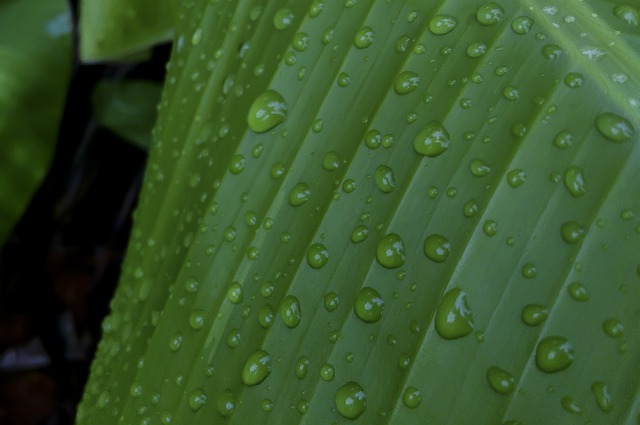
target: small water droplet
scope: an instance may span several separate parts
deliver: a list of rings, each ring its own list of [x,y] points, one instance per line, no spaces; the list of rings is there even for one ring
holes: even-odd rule
[[[367,405],[365,390],[357,382],[350,381],[338,388],[335,394],[334,402],[339,413],[344,417],[351,420],[355,420],[363,414]]]
[[[310,364],[309,358],[305,356],[300,356],[297,360],[294,366],[295,374],[297,378],[301,380],[305,378],[308,372],[309,362]]]
[[[291,206],[296,207],[304,204],[310,199],[311,193],[310,187],[305,182],[300,182],[295,185],[291,190],[289,194],[288,201]]]
[[[445,237],[441,235],[437,234],[433,234],[428,236],[424,241],[423,246],[424,253],[426,257],[435,262],[440,263],[444,262],[448,257],[450,253],[450,244],[449,240]]]
[[[227,292],[227,296],[229,300],[230,301],[235,304],[238,304],[242,302],[243,298],[243,290],[241,284],[238,282],[233,282],[230,286]]]
[[[613,338],[621,338],[624,334],[624,327],[622,323],[619,319],[615,318],[608,318],[602,324],[604,332],[609,336]]]
[[[470,164],[470,171],[474,176],[481,177],[491,173],[492,169],[489,165],[486,164],[483,160],[479,159],[473,159]]]
[[[257,133],[263,133],[272,129],[284,121],[287,115],[288,106],[283,97],[277,92],[273,90],[267,90],[256,98],[250,108],[247,118],[248,125],[250,129]]]
[[[531,263],[525,263],[522,267],[521,272],[523,277],[530,279],[534,279],[537,275],[537,269],[535,265]]]
[[[405,95],[414,91],[418,86],[420,82],[420,77],[417,73],[410,71],[403,71],[396,77],[394,87],[396,94],[401,95]]]
[[[492,237],[496,235],[498,231],[498,224],[496,221],[492,220],[486,220],[483,224],[483,231],[487,236]]]
[[[537,304],[528,304],[522,309],[521,314],[521,319],[526,325],[531,326],[537,326],[543,323],[547,319],[548,315],[548,309],[541,305]]]
[[[335,370],[333,366],[329,364],[324,364],[326,365],[323,365],[320,371],[320,375],[323,380],[327,382],[329,382],[333,380],[335,376]]]
[[[206,311],[199,309],[194,311],[189,315],[189,317],[188,321],[191,328],[195,330],[199,330],[203,328],[204,327]]]
[[[582,410],[574,399],[573,397],[567,395],[567,396],[562,397],[561,402],[563,409],[569,413],[575,414],[579,414],[582,413]]]
[[[474,217],[479,211],[479,205],[477,201],[478,200],[472,199],[468,201],[467,201],[463,207],[463,212],[465,216],[465,217],[470,218]]]
[[[216,404],[217,409],[220,414],[224,417],[230,417],[234,412],[236,403],[234,394],[230,390],[226,390],[217,397]]]
[[[573,140],[573,136],[569,131],[563,130],[556,135],[553,141],[554,146],[559,149],[563,150],[568,148],[572,146]]]
[[[274,402],[270,399],[266,398],[261,401],[261,408],[264,412],[268,412],[267,413],[272,411],[274,407]]]
[[[534,22],[533,19],[527,16],[522,16],[514,19],[511,24],[511,27],[514,32],[519,35],[523,35],[528,34]]]
[[[515,380],[513,376],[507,371],[496,366],[492,366],[487,369],[486,373],[486,377],[489,384],[492,389],[496,392],[503,395],[509,395],[514,391],[515,387]]]
[[[199,388],[192,391],[191,392],[188,397],[188,403],[190,407],[193,411],[197,411],[205,405],[207,401],[206,393],[201,389]]]
[[[430,121],[416,136],[413,141],[415,150],[418,154],[430,157],[435,157],[440,155],[446,151],[449,147],[450,141],[450,137],[448,132],[440,122],[436,121]]]
[[[582,74],[575,72],[568,72],[564,79],[564,83],[567,87],[572,88],[579,88],[583,86],[585,80]]]
[[[315,269],[319,269],[323,267],[328,262],[329,258],[329,252],[325,246],[319,243],[315,243],[308,248],[306,256],[307,262],[311,267]]]
[[[437,309],[436,315],[435,326],[436,330],[441,337],[445,339],[457,339],[470,334],[474,328],[473,316],[471,310],[468,306],[466,297],[466,293],[459,288],[454,288],[445,293]]]
[[[339,304],[339,299],[338,295],[334,292],[330,292],[326,294],[325,294],[323,298],[324,304],[325,309],[329,312],[333,312],[334,311],[338,308]]]
[[[340,167],[341,163],[340,157],[338,153],[334,151],[329,151],[324,156],[322,165],[324,169],[328,171],[332,171],[336,170]]]
[[[574,355],[574,347],[567,339],[561,336],[550,336],[542,339],[536,349],[536,357],[535,359],[537,368],[543,372],[548,373],[555,373],[567,369],[573,363]]]
[[[567,286],[567,290],[572,299],[579,302],[586,302],[591,297],[585,286],[578,282],[573,282]]]
[[[392,269],[400,267],[405,264],[406,252],[402,238],[397,234],[391,233],[384,236],[378,243],[376,253],[376,258],[379,264],[386,268]]]
[[[283,300],[280,307],[280,315],[282,320],[288,328],[294,328],[298,326],[300,322],[301,318],[301,310],[300,306],[299,301],[296,296],[291,295],[287,295]]]
[[[634,135],[635,130],[630,121],[623,117],[612,113],[603,113],[597,117],[595,122],[596,128],[604,137],[612,141],[621,143],[630,140]]]
[[[260,324],[263,328],[270,328],[273,323],[274,318],[275,314],[272,308],[269,304],[264,305],[258,313],[258,320]]]
[[[468,46],[466,50],[466,53],[468,57],[473,58],[478,58],[483,57],[487,50],[487,46],[485,43],[479,42],[473,42],[468,45]]]
[[[573,244],[579,243],[584,237],[586,231],[585,227],[574,221],[569,221],[562,224],[561,229],[561,234],[562,238],[566,243]]]
[[[518,168],[511,170],[507,173],[507,181],[509,185],[513,188],[517,188],[521,186],[525,182],[527,175],[524,170]]]
[[[290,27],[293,21],[294,17],[294,13],[291,7],[286,6],[277,10],[276,14],[275,14],[273,22],[274,26],[277,30],[284,30]]]
[[[562,49],[558,45],[552,44],[548,44],[544,46],[543,46],[541,50],[542,55],[547,59],[551,60],[556,59],[563,53]]]
[[[183,341],[183,337],[181,333],[178,332],[173,335],[169,341],[169,347],[172,351],[176,352],[180,350]]]
[[[407,408],[414,409],[418,407],[421,404],[422,398],[420,390],[414,387],[410,386],[403,391],[402,399],[403,403]]]
[[[612,397],[609,391],[608,387],[605,382],[601,381],[597,381],[592,383],[591,388],[594,394],[597,403],[599,407],[602,411],[606,413],[610,412],[613,408],[613,402]]]
[[[358,243],[363,241],[367,239],[368,235],[368,228],[364,225],[358,225],[352,232],[351,237],[351,241],[354,243]]]
[[[360,49],[364,49],[369,47],[374,42],[375,34],[371,27],[365,26],[360,29],[356,34],[354,40],[354,44],[356,48]]]
[[[379,293],[375,289],[368,287],[363,287],[357,296],[354,305],[354,312],[358,318],[367,323],[373,323],[379,321],[382,315],[384,308],[384,302]]]
[[[616,16],[628,24],[636,27],[640,26],[640,11],[636,8],[630,5],[621,5],[614,7],[613,11]]]

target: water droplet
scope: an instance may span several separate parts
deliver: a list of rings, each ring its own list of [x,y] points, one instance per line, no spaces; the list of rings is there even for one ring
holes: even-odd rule
[[[283,300],[280,307],[280,314],[281,318],[287,327],[294,328],[298,326],[300,322],[301,318],[301,310],[300,305],[298,300],[295,296],[291,295],[287,295]]]
[[[277,92],[273,90],[267,90],[256,98],[250,108],[247,118],[248,125],[250,129],[257,133],[263,133],[272,129],[284,121],[287,115],[288,106],[283,97]]]
[[[634,7],[630,5],[622,5],[616,6],[613,10],[614,14],[619,18],[624,21],[628,24],[636,27],[640,25],[640,11]]]
[[[567,395],[567,396],[562,397],[561,402],[563,409],[569,413],[575,414],[579,414],[582,413],[582,410],[576,402],[573,397]]]
[[[410,409],[414,409],[418,407],[421,403],[422,399],[420,390],[414,387],[410,386],[403,391],[402,401],[404,405]]]
[[[375,181],[378,188],[384,193],[388,193],[392,192],[395,188],[395,183],[394,174],[393,170],[389,167],[384,165],[380,165],[376,168],[375,175]]]
[[[243,291],[242,287],[239,282],[233,282],[230,286],[227,292],[227,296],[229,300],[230,301],[235,304],[238,304],[242,302],[243,298]]]
[[[196,293],[199,287],[199,283],[198,280],[192,277],[186,280],[185,285],[185,290],[189,293]]]
[[[504,15],[504,10],[497,3],[493,2],[489,2],[480,6],[476,14],[476,18],[479,23],[486,26],[490,25],[494,25],[498,23],[503,19]]]
[[[238,329],[231,329],[227,336],[227,345],[231,348],[235,348],[239,345],[241,337],[241,335]]]
[[[335,370],[333,366],[329,364],[324,364],[326,365],[323,365],[320,371],[320,375],[323,380],[327,382],[329,382],[333,380],[335,376]]]
[[[466,50],[466,53],[468,57],[473,58],[478,58],[483,57],[487,50],[487,46],[485,43],[479,42],[474,42],[469,44]]]
[[[355,420],[363,414],[366,408],[366,395],[363,388],[357,382],[350,381],[338,388],[335,394],[335,404],[339,413],[344,417],[351,420]]]
[[[559,45],[552,44],[548,44],[544,46],[543,46],[541,50],[543,56],[546,58],[551,60],[556,59],[562,54],[562,50]]]
[[[263,328],[270,328],[273,323],[274,318],[275,314],[272,308],[269,304],[264,305],[258,313],[258,320],[260,324]]]
[[[600,381],[592,382],[591,388],[594,394],[597,403],[599,407],[602,411],[606,413],[610,412],[613,408],[613,402],[612,397],[607,386],[604,382]]]
[[[376,256],[378,263],[384,267],[391,269],[400,267],[405,264],[406,253],[403,241],[399,235],[394,233],[391,233],[384,236],[377,245]]]
[[[308,46],[309,39],[309,35],[303,32],[299,32],[293,37],[292,44],[293,49],[297,51],[302,52],[306,50]]]
[[[288,200],[290,205],[296,207],[302,205],[308,201],[311,195],[311,191],[309,186],[305,182],[300,182],[295,185],[292,189],[289,195]]]
[[[483,224],[483,231],[487,236],[492,237],[496,235],[498,231],[498,224],[496,221],[492,220],[486,220]]]
[[[230,417],[234,413],[236,401],[234,395],[230,390],[226,390],[221,394],[217,397],[216,404],[217,409],[220,414],[224,417]]]
[[[449,147],[450,141],[450,137],[448,132],[440,122],[436,121],[431,121],[417,134],[413,141],[415,150],[418,154],[430,157],[435,157],[440,155],[446,151]]]
[[[420,82],[420,77],[417,73],[409,71],[403,71],[396,77],[394,87],[395,92],[399,95],[405,95],[415,90],[418,86]]]
[[[235,154],[231,159],[229,165],[229,170],[231,174],[237,175],[241,173],[245,168],[246,164],[246,161],[244,156],[240,154]]]
[[[564,184],[567,189],[574,198],[580,197],[586,194],[587,191],[584,177],[583,172],[581,168],[577,166],[570,166],[565,170],[564,177]]]
[[[198,330],[203,328],[205,322],[205,318],[206,312],[203,310],[199,309],[194,311],[189,315],[189,317],[188,321],[191,328],[195,330]]]
[[[455,288],[448,291],[444,296],[437,309],[436,315],[435,326],[436,330],[441,337],[448,340],[460,338],[470,334],[474,330],[474,325],[472,313],[467,304],[466,293],[459,288]]]
[[[96,403],[99,408],[104,408],[108,406],[112,397],[108,391],[102,391],[99,396]]]
[[[338,76],[338,85],[341,87],[347,87],[350,83],[350,75],[344,72],[341,72]]]
[[[301,380],[305,378],[308,372],[309,363],[309,359],[305,356],[301,356],[296,362],[294,366],[296,377]]]
[[[290,27],[293,21],[294,17],[294,13],[291,7],[286,6],[279,9],[276,13],[273,21],[274,27],[278,30],[284,30]]]
[[[207,401],[206,393],[201,389],[197,388],[199,389],[192,390],[188,397],[188,403],[190,407],[193,411],[197,411],[205,405]]]
[[[444,262],[448,257],[450,253],[450,244],[449,240],[445,237],[436,233],[425,238],[423,246],[424,252],[427,258],[435,262],[440,263]]]
[[[511,24],[511,27],[514,32],[519,35],[523,35],[527,34],[530,30],[534,22],[533,19],[527,16],[523,16],[514,19]]]
[[[364,49],[369,47],[373,42],[375,37],[375,33],[371,27],[365,26],[360,29],[356,34],[354,40],[354,44],[356,48],[360,49]]]
[[[541,372],[550,373],[555,373],[566,369],[572,364],[574,357],[574,347],[567,339],[561,336],[550,336],[542,339],[536,349],[536,365]]]
[[[448,15],[436,15],[429,21],[429,29],[433,34],[438,35],[443,35],[447,34],[455,29],[457,25],[457,21],[455,17]]]
[[[522,267],[521,272],[523,276],[524,277],[530,279],[535,278],[537,275],[537,269],[535,265],[531,263],[525,263]]]
[[[582,74],[575,72],[568,72],[564,79],[564,83],[567,87],[572,88],[579,88],[583,86],[585,80]]]
[[[572,299],[579,302],[586,302],[591,297],[585,286],[578,282],[573,282],[567,286],[567,290]]]
[[[470,171],[474,176],[481,177],[491,173],[492,169],[489,165],[486,164],[483,160],[479,159],[473,159],[470,164]]]
[[[511,394],[515,388],[515,380],[513,376],[507,371],[496,366],[492,366],[487,369],[486,373],[486,377],[489,384],[494,391],[500,394],[507,395]]]
[[[314,18],[320,15],[325,8],[325,5],[323,0],[314,0],[314,1],[311,5],[309,11],[309,16],[313,18]]]
[[[171,413],[165,411],[160,414],[160,419],[163,424],[168,425],[171,423],[173,418],[172,417]]]
[[[537,304],[528,304],[522,309],[521,314],[521,319],[526,325],[531,326],[537,326],[543,323],[547,319],[549,311],[544,306]]]
[[[578,223],[574,221],[569,221],[562,224],[561,229],[561,234],[562,238],[566,243],[575,244],[580,242],[583,238],[586,230],[583,226]]]
[[[615,142],[625,142],[631,139],[634,135],[634,128],[630,121],[618,115],[611,113],[603,113],[596,118],[595,124],[598,131],[606,138]]]
[[[525,182],[527,174],[524,170],[520,169],[513,169],[507,173],[507,181],[509,185],[513,188],[517,188],[521,186]]]
[[[355,228],[354,229],[351,235],[351,241],[354,243],[358,243],[364,241],[368,236],[368,228],[364,225],[360,225]]]
[[[272,411],[274,407],[274,402],[270,399],[266,398],[261,401],[261,409],[265,412],[270,412]]]
[[[373,323],[379,321],[382,315],[384,308],[384,302],[379,293],[375,289],[368,287],[363,287],[357,296],[354,305],[354,311],[358,318],[367,323]]]
[[[379,148],[382,144],[382,135],[378,130],[372,129],[366,132],[364,136],[364,142],[367,147],[371,149],[375,149]]]
[[[559,149],[565,149],[570,148],[573,142],[573,135],[567,131],[563,130],[556,135],[553,141],[554,146],[558,148]]]
[[[306,256],[307,262],[311,267],[315,269],[319,269],[323,267],[328,262],[329,258],[329,252],[325,246],[319,243],[315,243],[308,248]]]
[[[258,350],[249,356],[244,365],[242,373],[242,379],[245,385],[252,386],[260,384],[268,377],[271,372],[271,356],[266,351]]]
[[[607,318],[603,323],[603,329],[605,333],[609,336],[613,338],[618,338],[624,336],[624,327],[622,323],[619,319],[613,318]]]
[[[474,217],[478,212],[479,210],[479,206],[478,202],[474,199],[470,199],[472,200],[467,201],[463,207],[463,212],[465,216],[465,217],[470,218]]]
[[[338,295],[334,292],[330,292],[326,294],[325,294],[323,298],[324,304],[325,309],[329,312],[333,312],[334,311],[338,308],[339,304],[339,299]]]
[[[172,351],[176,352],[180,350],[183,341],[183,337],[181,333],[177,332],[173,336],[169,341],[169,347]]]
[[[322,165],[325,170],[329,171],[333,171],[339,168],[341,164],[341,160],[338,153],[334,151],[329,151],[324,156]]]

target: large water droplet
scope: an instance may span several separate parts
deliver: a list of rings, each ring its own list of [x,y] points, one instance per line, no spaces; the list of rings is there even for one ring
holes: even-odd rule
[[[280,307],[280,314],[281,318],[287,327],[294,328],[298,326],[300,322],[301,318],[301,310],[300,306],[299,301],[296,296],[291,295],[287,295],[283,300]]]
[[[511,394],[515,388],[515,380],[511,374],[505,370],[500,368],[496,366],[492,366],[487,369],[486,376],[488,382],[492,389],[496,392],[500,394],[507,395]]]
[[[307,262],[311,267],[315,269],[319,269],[323,267],[328,262],[329,258],[329,252],[325,246],[319,243],[315,243],[308,248],[306,256]]]
[[[449,240],[445,237],[436,233],[425,238],[423,246],[424,253],[426,257],[435,262],[440,263],[444,262],[448,257],[450,253],[450,244]]]
[[[373,323],[379,321],[382,315],[384,308],[384,302],[379,293],[375,289],[368,287],[363,287],[357,296],[354,305],[354,311],[358,318],[367,323]]]
[[[350,381],[338,388],[335,394],[335,404],[338,411],[342,416],[350,420],[354,420],[361,416],[364,412],[367,404],[366,399],[366,395],[363,388],[357,382]]]
[[[574,357],[574,347],[567,339],[561,336],[550,336],[542,339],[536,349],[536,365],[541,372],[550,373],[555,373],[566,369],[572,364]]]
[[[375,181],[378,188],[384,193],[388,193],[392,192],[395,188],[395,181],[394,174],[393,170],[389,167],[385,165],[380,165],[376,168],[375,175]]]
[[[577,166],[570,166],[565,170],[564,177],[564,184],[567,189],[574,198],[580,197],[586,194],[587,190],[585,180],[582,169]]]
[[[418,133],[414,139],[414,148],[418,154],[430,157],[435,157],[440,155],[446,151],[449,147],[450,141],[450,137],[448,132],[440,122],[436,121],[431,121]]]
[[[277,92],[273,90],[267,90],[256,98],[250,108],[247,118],[248,125],[250,129],[257,133],[263,133],[273,128],[284,121],[287,115],[288,106],[283,97]]]
[[[455,17],[448,15],[435,15],[430,21],[429,25],[429,29],[433,34],[438,35],[442,35],[447,34],[455,29],[457,25],[457,21]]]
[[[457,339],[470,334],[474,330],[474,325],[472,313],[467,304],[466,293],[459,288],[455,288],[448,291],[444,296],[437,309],[436,315],[435,326],[436,330],[441,337],[445,339]]]
[[[595,124],[598,131],[606,138],[615,142],[624,142],[630,140],[634,135],[635,130],[630,121],[618,115],[611,113],[603,113],[596,118]]]
[[[379,264],[386,268],[392,269],[400,267],[405,264],[406,253],[403,241],[399,235],[394,233],[391,233],[384,236],[377,245],[376,258]]]
[[[295,185],[290,192],[288,199],[290,205],[295,207],[301,205],[305,203],[310,199],[311,193],[310,187],[305,182],[300,182]]]
[[[495,25],[503,19],[504,15],[504,11],[501,6],[494,2],[489,2],[479,7],[476,14],[476,18],[479,23],[483,25]]]

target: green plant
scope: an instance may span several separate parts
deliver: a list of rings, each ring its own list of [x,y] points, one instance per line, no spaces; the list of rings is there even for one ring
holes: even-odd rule
[[[360,1],[186,1],[182,3],[143,190],[122,276],[78,416],[78,423],[318,423],[549,424],[632,424],[640,421],[640,277],[639,176],[639,11],[633,5],[610,1]]]

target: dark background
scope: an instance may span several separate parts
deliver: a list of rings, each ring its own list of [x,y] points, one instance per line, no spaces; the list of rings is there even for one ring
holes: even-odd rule
[[[100,80],[141,79],[162,81],[170,47],[165,45],[155,48],[151,61],[136,64],[81,65],[76,57],[71,83],[59,132],[55,156],[50,171],[0,255],[0,424],[20,425],[25,424],[64,425],[73,423],[76,405],[80,400],[91,360],[100,336],[100,323],[108,311],[108,304],[116,285],[131,226],[130,216],[136,202],[144,171],[147,153],[96,125],[91,104],[91,93]],[[77,5],[75,0],[73,6],[76,18]]]

